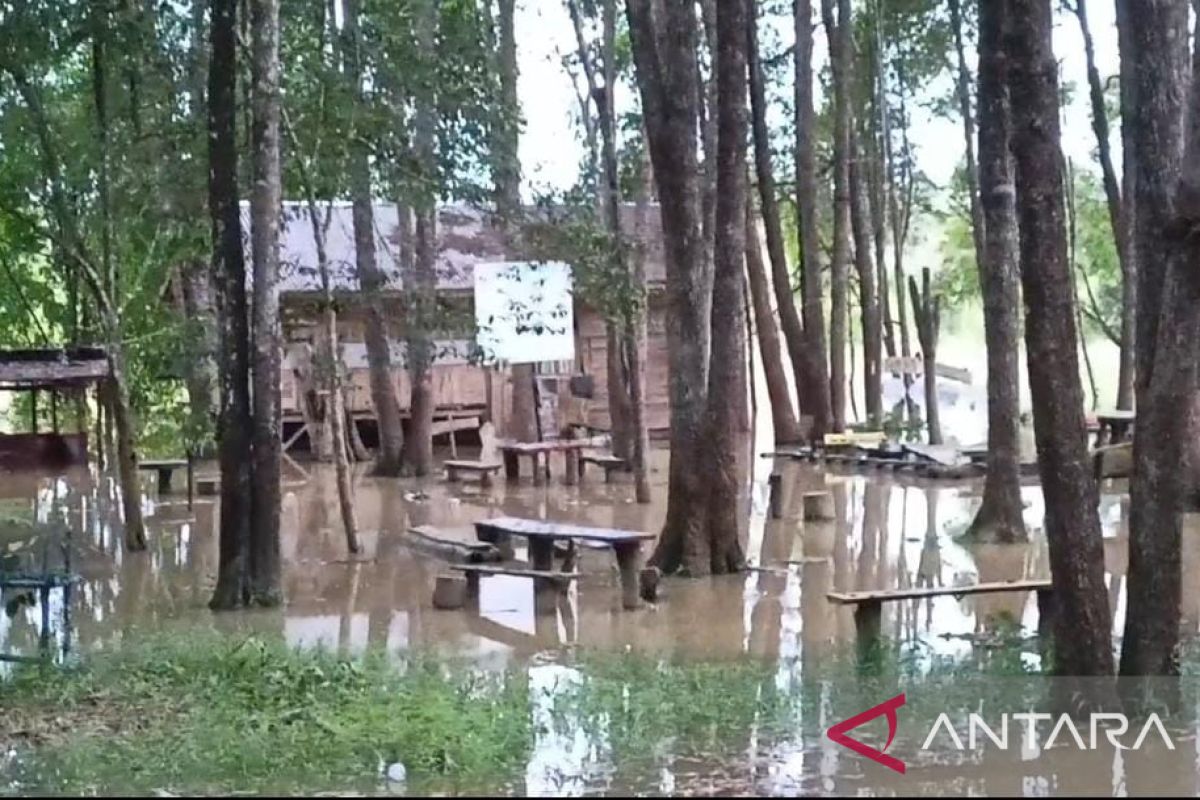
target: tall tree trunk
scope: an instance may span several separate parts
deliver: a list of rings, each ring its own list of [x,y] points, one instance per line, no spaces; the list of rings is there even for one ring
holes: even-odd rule
[[[686,0],[668,0],[660,5],[651,0],[625,0],[637,78],[659,199],[666,258],[667,338],[670,385],[670,458],[667,511],[663,531],[651,560],[668,573],[683,567],[707,572],[707,564],[684,558],[685,544],[706,536],[707,484],[695,466],[702,458],[705,429],[712,280],[702,235],[701,185],[695,136],[699,103],[695,64],[697,43],[696,22],[692,4]]]
[[[219,294],[221,373],[221,397],[218,453],[221,476],[220,528],[217,584],[209,606],[216,610],[238,608],[246,599],[252,520],[252,436],[249,381],[249,320],[244,257],[237,182],[238,168],[237,115],[237,0],[213,0],[210,22],[211,60],[209,72],[208,111],[209,139],[209,206],[212,219],[213,269]]]
[[[872,235],[867,204],[869,191],[856,136],[852,130],[850,140],[851,147],[850,182],[852,230],[854,238],[854,257],[859,278],[861,318],[863,345],[863,379],[866,420],[873,430],[882,424],[882,333],[876,267],[872,257]]]
[[[1107,675],[1113,671],[1111,616],[1107,602],[1096,484],[1089,469],[1077,348],[1078,336],[1073,315],[1065,236],[1057,68],[1052,48],[1052,14],[1049,0],[1010,0],[1009,26],[1004,53],[1008,57],[1020,240],[1020,266],[1026,306],[1026,341],[1035,430],[1046,511],[1046,527],[1056,607],[1053,618],[1055,673],[1072,676]]]
[[[879,87],[881,130],[883,157],[886,176],[887,209],[892,235],[894,286],[897,313],[896,322],[899,329],[900,353],[905,360],[912,355],[907,315],[908,302],[906,298],[907,284],[904,263],[904,251],[907,236],[906,225],[902,217],[897,188],[898,174],[895,158],[887,90],[886,70],[883,63],[884,53],[882,40],[877,31],[877,45],[880,51],[880,64],[877,80]],[[914,414],[914,404],[911,398],[912,375],[903,371],[902,376],[906,398],[905,406],[910,419]],[[903,124],[907,126],[907,116],[902,114]],[[905,87],[901,85],[899,89],[902,93]]]
[[[813,13],[811,0],[794,0],[793,10],[796,41],[794,53],[794,85],[796,202],[801,263],[803,310],[803,325],[808,345],[806,352],[812,383],[807,387],[796,386],[801,414],[813,418],[809,438],[819,443],[832,426],[823,285],[817,202],[819,196],[816,167],[816,117],[814,108],[813,69]]]
[[[432,371],[435,353],[432,333],[436,320],[436,212],[437,194],[434,188],[437,174],[436,153],[436,100],[433,87],[425,86],[417,93],[414,132],[415,156],[422,178],[415,209],[415,262],[411,281],[405,279],[406,286],[410,286],[408,313],[406,317],[407,339],[406,355],[411,387],[409,435],[405,443],[404,460],[410,475],[426,476],[433,471],[432,431],[435,400],[433,394]],[[436,39],[440,5],[434,0],[422,0],[415,13],[417,47],[426,65],[431,65],[436,57]]]
[[[130,551],[146,550],[146,536],[141,510],[140,480],[136,447],[136,428],[132,412],[119,304],[117,261],[114,254],[115,242],[113,224],[109,162],[110,151],[108,106],[109,12],[103,4],[94,3],[92,7],[93,42],[92,53],[92,85],[95,110],[99,166],[97,183],[100,211],[101,282],[104,296],[99,304],[102,326],[108,348],[111,377],[108,400],[116,431],[116,458],[122,498],[125,548]]]
[[[812,387],[820,385],[820,379],[812,373],[809,343],[797,308],[788,265],[771,158],[770,134],[767,122],[767,105],[764,70],[759,56],[756,15],[753,6],[747,17],[747,53],[753,135],[755,173],[779,319],[791,364],[794,383],[803,408]],[[779,400],[785,404],[791,421],[777,418],[776,433],[787,435],[779,441],[798,441],[799,428],[796,424],[786,382]],[[761,268],[762,256],[752,215],[747,216],[747,236],[751,236],[747,251],[747,258],[758,257]],[[764,322],[769,321],[775,355],[779,350],[774,321],[770,316],[768,303],[768,317],[759,321],[760,329],[767,327]],[[764,363],[769,381],[774,368],[766,351],[763,351]],[[776,396],[772,393],[772,408],[776,408]],[[759,283],[765,287],[766,276],[762,275]]]
[[[1200,256],[1193,232],[1200,219],[1200,122],[1196,118],[1200,85],[1193,73],[1186,145],[1184,124],[1188,82],[1187,0],[1161,0],[1139,4],[1130,21],[1128,44],[1136,83],[1132,133],[1136,171],[1134,247],[1138,257],[1138,299],[1136,385],[1138,414],[1131,493],[1130,545],[1127,589],[1128,601],[1121,662],[1122,675],[1177,674],[1181,589],[1181,513],[1187,485],[1187,444],[1197,433],[1188,424],[1196,387],[1199,300],[1195,272]]]
[[[1136,126],[1136,77],[1134,73],[1135,57],[1133,51],[1130,0],[1115,0],[1120,60],[1119,82],[1122,138],[1122,182],[1121,225],[1125,233],[1125,252],[1121,260],[1122,275],[1121,323],[1120,338],[1121,344],[1117,404],[1118,409],[1132,410],[1135,397],[1137,341],[1138,267],[1137,237],[1135,231],[1136,207],[1136,170],[1137,163],[1134,130]]]
[[[913,309],[914,321],[922,350],[926,425],[930,445],[939,445],[943,443],[940,421],[937,387],[936,354],[940,328],[940,297],[933,294],[930,270],[926,267],[922,271],[922,284],[919,289],[914,277],[909,277],[908,286]]]
[[[846,357],[848,326],[850,238],[851,233],[850,158],[851,111],[849,91],[852,24],[847,0],[832,0],[822,0],[822,15],[829,44],[832,77],[834,89],[834,139],[833,143],[834,197],[833,246],[831,265],[830,386],[833,432],[845,430],[847,390]]]
[[[1093,131],[1097,140],[1097,148],[1111,225],[1124,283],[1134,279],[1127,264],[1131,256],[1120,185],[1112,159],[1104,86],[1096,62],[1095,49],[1089,24],[1086,0],[1075,0],[1074,10],[1079,23],[1084,45]],[[1136,308],[1131,301],[1127,310],[1125,301],[1127,294],[1123,289],[1121,340],[1117,396],[1117,407],[1124,409],[1132,408],[1133,392],[1134,353],[1132,343],[1133,325],[1126,325],[1127,318],[1132,323]],[[1129,299],[1137,297],[1135,291]]]
[[[949,0],[957,63],[956,91],[963,127],[967,185],[972,228],[972,236],[977,266],[983,263],[985,256],[985,219],[980,197],[980,177],[976,162],[975,143],[975,118],[972,112],[970,87],[971,81],[965,53],[963,37],[964,26],[962,16],[961,0]]]
[[[370,148],[365,131],[352,132],[349,171],[353,209],[353,227],[356,271],[366,304],[365,336],[371,397],[376,419],[379,445],[373,473],[382,476],[400,475],[404,439],[402,414],[391,373],[392,361],[382,292],[387,279],[377,264],[372,184],[369,157]],[[359,13],[359,0],[343,0],[343,32],[347,41],[344,49],[346,74],[356,109],[353,118],[362,121],[368,113],[363,84],[363,60]]]
[[[745,256],[746,206],[746,134],[748,119],[746,100],[747,50],[746,28],[750,0],[727,0],[717,5],[715,67],[717,82],[717,190],[714,223],[714,279],[712,313],[712,350],[708,392],[708,497],[709,555],[711,572],[719,574],[740,570],[745,562],[739,539],[743,453],[743,429],[747,387],[743,265]]]
[[[988,443],[987,470],[981,505],[969,529],[970,537],[983,541],[1008,542],[1026,538],[1020,489],[1019,381],[1020,291],[1017,258],[1017,227],[1013,165],[1009,152],[1011,117],[1007,80],[1008,62],[1003,51],[1007,12],[1004,3],[981,0],[979,7],[979,165],[980,199],[984,216],[983,257],[977,262],[983,306],[987,361]]]
[[[282,602],[280,539],[281,396],[280,391],[282,341],[279,302],[279,219],[281,207],[280,123],[279,0],[257,0],[252,4],[253,156],[254,183],[250,201],[253,268],[253,434],[254,482],[249,580],[250,603],[274,607]]]
[[[492,169],[496,193],[496,206],[511,250],[515,246],[521,214],[519,143],[521,110],[518,92],[518,63],[515,30],[515,0],[497,0],[499,34],[497,54],[497,63],[501,92],[500,116],[494,128],[495,139]],[[512,402],[506,435],[518,441],[536,441],[538,432],[534,369],[532,364],[519,364],[511,366]]]
[[[799,442],[801,438],[800,428],[793,409],[781,352],[779,334],[771,307],[769,286],[751,203],[747,202],[746,221],[746,267],[754,315],[755,332],[762,361],[772,413],[775,440],[777,444]]]
[[[639,248],[634,255],[633,270],[634,286],[639,288],[640,302],[630,315],[624,341],[628,351],[626,358],[629,366],[630,392],[634,417],[633,427],[637,435],[634,442],[633,465],[636,501],[640,503],[651,503],[648,462],[650,447],[645,406],[645,372],[643,355],[647,339],[648,295],[646,290],[645,251]],[[636,208],[637,220],[636,241],[646,241],[650,200],[652,195],[653,175],[647,148],[643,148],[639,182],[636,195]],[[606,0],[608,11],[613,17],[613,27],[615,28],[615,0]]]
[[[185,370],[188,398],[192,444],[197,450],[197,456],[211,455],[216,427],[215,402],[218,396],[217,329],[211,266],[207,259],[193,258],[185,262],[181,271],[181,290],[184,312],[195,327],[196,335],[189,348]],[[193,25],[190,45],[190,114],[198,130],[206,124],[205,91],[207,76],[208,52],[204,22],[207,0],[192,0],[191,20]],[[196,213],[202,213],[204,197],[190,193],[183,202]]]

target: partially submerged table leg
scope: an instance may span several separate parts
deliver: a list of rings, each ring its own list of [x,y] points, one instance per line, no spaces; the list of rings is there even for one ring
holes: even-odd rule
[[[159,469],[157,473],[158,479],[158,491],[160,495],[170,494],[171,489],[171,483],[172,469]]]
[[[505,450],[503,456],[506,478],[509,481],[515,481],[519,479],[519,458],[516,452]]]
[[[565,461],[564,484],[570,486],[577,485],[580,459],[579,451],[575,450],[567,450],[564,454]]]
[[[782,490],[781,486],[782,476],[778,473],[772,473],[769,479],[769,516],[773,519],[778,519],[782,517]]]
[[[623,605],[626,610],[636,609],[641,606],[640,585],[640,575],[642,564],[641,542],[636,541],[616,544],[614,549],[620,572]]]
[[[528,540],[530,557],[533,568],[540,571],[554,571],[553,559],[554,551],[554,543],[552,539],[544,538],[531,538]]]
[[[860,666],[866,666],[876,658],[881,639],[882,603],[875,601],[866,601],[858,604],[855,610],[855,618],[858,650]]]
[[[533,467],[534,481],[535,485],[539,486],[544,485],[546,477],[546,472],[542,469],[540,461],[541,456],[536,452],[531,455]],[[547,453],[546,460],[548,466],[549,457]]]

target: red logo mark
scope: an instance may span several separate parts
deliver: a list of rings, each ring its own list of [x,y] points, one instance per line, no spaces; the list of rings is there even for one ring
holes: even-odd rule
[[[843,721],[829,728],[826,734],[832,741],[903,775],[907,769],[904,762],[885,753],[896,735],[898,723],[896,709],[906,704],[905,695],[902,693],[894,697]],[[846,735],[850,731],[882,715],[886,715],[889,729],[888,739],[880,751]]]

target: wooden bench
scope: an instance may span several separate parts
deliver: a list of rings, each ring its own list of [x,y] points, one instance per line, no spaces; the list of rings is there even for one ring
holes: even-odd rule
[[[477,590],[479,578],[483,576],[496,576],[500,575],[533,579],[536,587],[549,586],[558,589],[565,589],[573,581],[580,577],[580,573],[576,571],[565,572],[554,570],[545,570],[489,565],[473,564],[455,564],[450,566],[451,570],[465,574],[472,591]]]
[[[168,494],[171,490],[171,481],[174,470],[188,468],[190,461],[179,459],[166,459],[162,460],[145,460],[138,463],[139,470],[157,472],[157,486],[159,494]]]
[[[1018,580],[1014,581],[983,583],[961,586],[935,587],[826,593],[828,601],[836,605],[854,605],[857,636],[860,656],[873,651],[880,638],[883,603],[887,602],[948,596],[959,598],[970,595],[994,593],[1032,591],[1038,592],[1039,609],[1049,609],[1052,586],[1050,580]]]
[[[581,526],[567,523],[506,517],[479,520],[475,523],[478,539],[498,545],[502,552],[509,548],[508,539],[512,536],[525,537],[529,544],[530,561],[536,571],[549,571],[553,569],[554,546],[556,541],[576,541],[597,543],[609,546],[614,552],[620,572],[623,604],[626,609],[638,608],[642,597],[642,541],[655,538],[653,534],[635,531]]]
[[[624,470],[627,466],[627,461],[612,454],[584,454],[579,457],[578,464],[578,473],[581,483],[585,474],[585,465],[590,464],[604,469],[606,483],[610,483],[612,479],[612,473],[617,470]]]
[[[479,476],[481,486],[488,487],[492,485],[492,475],[502,469],[504,465],[497,455],[497,443],[493,427],[490,422],[486,422],[479,426],[479,435],[481,443],[481,450],[479,459],[474,461],[456,459],[443,462],[447,482],[458,482],[461,473],[471,473]]]

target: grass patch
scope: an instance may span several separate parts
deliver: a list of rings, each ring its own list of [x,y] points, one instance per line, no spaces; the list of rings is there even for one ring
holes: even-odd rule
[[[375,655],[355,661],[324,653],[303,653],[257,639],[235,642],[215,637],[205,641],[169,639],[91,657],[85,664],[63,670],[31,668],[20,670],[10,684],[0,686],[0,750],[15,747],[29,756],[18,760],[15,778],[21,787],[71,793],[120,789],[139,792],[165,787],[203,793],[230,790],[284,791],[295,787],[344,786],[376,781],[381,765],[401,760],[415,776],[470,776],[518,765],[530,742],[527,687],[521,675],[487,675],[416,657],[400,669]]]

